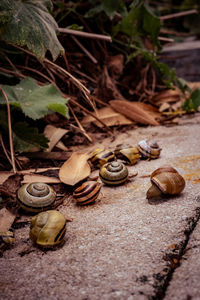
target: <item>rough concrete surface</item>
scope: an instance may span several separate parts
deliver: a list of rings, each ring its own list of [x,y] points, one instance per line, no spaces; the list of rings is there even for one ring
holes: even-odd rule
[[[72,201],[58,208],[65,216],[73,217],[73,222],[67,223],[66,242],[62,247],[54,251],[43,251],[33,246],[28,237],[29,227],[15,230],[16,241],[14,247],[6,251],[0,261],[0,299],[30,299],[75,299],[79,300],[114,299],[140,300],[147,299],[200,299],[199,282],[199,247],[200,233],[199,229],[200,203],[200,114],[195,116],[186,117],[179,126],[169,127],[144,127],[118,134],[113,142],[110,137],[101,143],[112,148],[119,143],[129,143],[134,145],[140,140],[146,138],[152,138],[157,141],[162,148],[161,157],[156,160],[147,161],[141,160],[135,166],[129,167],[130,172],[138,171],[138,176],[121,186],[115,187],[103,186],[99,202],[93,205],[78,208]],[[169,164],[175,167],[186,179],[186,188],[180,196],[154,203],[148,202],[146,198],[146,192],[150,185],[149,177],[143,177],[164,164]],[[93,149],[100,145],[92,145]],[[28,251],[23,251],[26,246]]]

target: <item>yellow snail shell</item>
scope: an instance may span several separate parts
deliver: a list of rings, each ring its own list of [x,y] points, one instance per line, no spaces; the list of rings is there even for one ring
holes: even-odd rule
[[[92,163],[96,166],[100,168],[100,167],[106,163],[111,161],[114,160],[114,153],[112,151],[108,150],[100,149],[101,148],[97,149],[91,154],[91,155],[90,159]]]
[[[66,220],[63,214],[58,211],[54,210],[50,210],[48,211],[42,212],[33,217],[31,221],[30,228],[30,237],[34,243],[35,242],[38,245],[44,247],[49,247],[54,246],[59,244],[63,241],[66,229]]]
[[[17,199],[19,203],[19,204],[25,211],[34,212],[38,212],[43,211],[49,209],[55,200],[56,198],[56,194],[52,187],[44,183],[35,182],[35,183],[24,184],[22,187],[20,187],[17,193]]]
[[[122,163],[118,161],[113,161],[102,166],[99,173],[99,176],[102,182],[109,185],[118,185],[123,183],[127,180],[128,174],[128,170],[126,166]]]
[[[160,155],[161,150],[162,150],[156,142],[152,140],[141,140],[138,144],[138,149],[141,154],[143,158],[155,159],[159,157]]]
[[[163,196],[175,195],[180,194],[183,190],[185,186],[185,181],[183,177],[173,168],[169,166],[163,166],[154,171],[151,175],[151,181],[152,185],[147,192],[147,199],[154,199],[159,198]]]
[[[125,160],[128,164],[133,165],[137,163],[140,158],[140,154],[138,148],[136,147],[132,147],[128,145],[118,144],[120,145],[117,145],[114,152],[116,157],[119,159]]]

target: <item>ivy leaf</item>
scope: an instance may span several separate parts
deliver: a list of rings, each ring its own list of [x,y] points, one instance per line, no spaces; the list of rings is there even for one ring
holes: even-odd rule
[[[23,79],[20,83],[14,86],[2,85],[2,89],[3,88],[9,100],[10,104],[21,108],[25,115],[35,120],[43,117],[53,111],[57,112],[61,114],[66,117],[68,117],[68,110],[66,104],[68,99],[62,97],[62,96],[55,86],[50,84],[45,86],[39,86],[32,78],[26,77],[28,78]],[[0,104],[5,104],[5,101],[2,95],[0,95]]]
[[[43,149],[44,149],[48,148],[48,139],[43,135],[45,134],[39,134],[37,128],[31,127],[25,122],[18,122],[14,124],[13,133],[13,138],[14,146],[15,150],[21,153],[22,152],[29,151],[34,147],[39,147]]]
[[[51,1],[47,0],[43,1],[39,0],[0,0],[0,38],[5,41],[22,46],[27,46],[28,49],[33,52],[36,56],[42,60],[45,56],[47,50],[50,51],[54,60],[62,53],[64,53],[64,50],[57,38],[56,33],[57,28],[57,24],[54,19],[48,11],[48,9],[52,5]]]

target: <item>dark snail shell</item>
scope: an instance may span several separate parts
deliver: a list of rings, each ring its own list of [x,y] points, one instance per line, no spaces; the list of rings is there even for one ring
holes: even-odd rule
[[[159,168],[152,173],[151,177],[151,181],[152,185],[147,192],[147,199],[154,199],[159,198],[163,196],[176,195],[180,194],[183,190],[185,186],[185,181],[183,177],[173,168],[169,166],[164,166],[160,168]]]
[[[33,242],[42,247],[48,247],[55,246],[59,244],[63,241],[66,229],[66,220],[63,214],[58,211],[54,210],[50,210],[48,211],[42,212],[33,217],[31,221],[30,228],[30,237]]]
[[[140,154],[138,148],[136,147],[132,147],[128,145],[118,144],[120,145],[117,145],[114,152],[116,157],[125,161],[129,163],[127,164],[133,165],[137,163],[140,158]]]
[[[161,150],[162,150],[156,142],[152,140],[141,140],[138,144],[138,149],[141,154],[143,158],[155,159],[159,157],[160,155]]]
[[[96,149],[92,154],[90,159],[92,163],[96,166],[100,168],[100,167],[106,163],[111,161],[114,160],[115,156],[114,158],[114,153],[112,151],[108,150],[100,149]]]
[[[79,187],[74,190],[73,195],[73,196],[75,200],[78,205],[84,205],[92,203],[94,203],[98,196],[100,192],[101,187],[101,183],[94,181],[89,181],[85,182]]]
[[[128,174],[128,170],[126,166],[122,163],[118,161],[113,161],[102,166],[99,173],[100,178],[103,183],[110,185],[118,185],[123,183],[127,180]]]
[[[36,182],[35,183],[25,184],[21,187],[19,189],[17,193],[17,199],[19,203],[19,204],[25,211],[34,212],[38,212],[49,209],[55,200],[56,198],[56,194],[52,187],[44,183],[40,183]]]

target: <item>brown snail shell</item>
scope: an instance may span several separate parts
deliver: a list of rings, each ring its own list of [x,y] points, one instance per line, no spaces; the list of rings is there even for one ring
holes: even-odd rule
[[[35,242],[38,246],[45,247],[50,247],[55,246],[63,242],[64,237],[66,229],[66,220],[63,214],[58,211],[54,210],[47,210],[49,211],[42,212],[33,217],[31,221],[30,228],[30,237],[34,243]]]
[[[35,182],[33,183],[25,184],[21,187],[19,189],[17,192],[17,199],[19,203],[19,204],[25,211],[34,212],[38,212],[43,211],[49,209],[55,200],[56,198],[56,194],[52,187],[44,183]]]
[[[132,147],[128,145],[118,144],[120,145],[117,145],[114,152],[116,157],[125,161],[129,163],[127,164],[133,165],[137,163],[140,158],[140,154],[138,148],[136,147]]]
[[[162,150],[156,142],[152,140],[141,140],[138,144],[138,149],[141,154],[143,158],[155,159],[159,157],[160,155],[161,150]]]
[[[185,181],[183,177],[173,168],[170,166],[163,166],[154,171],[151,175],[151,181],[152,185],[147,192],[147,199],[154,199],[159,198],[163,196],[176,195],[180,194],[183,190],[185,186]]]
[[[100,168],[100,167],[106,163],[111,161],[114,160],[115,156],[114,158],[114,153],[112,151],[98,148],[99,149],[94,150],[94,151],[91,155],[90,159],[92,163],[96,166]]]
[[[86,182],[85,182],[80,186],[74,190],[73,195],[73,196],[75,200],[78,205],[84,205],[92,203],[94,203],[97,198],[98,198],[100,191],[101,187],[101,183],[94,181],[88,181]]]
[[[127,180],[128,174],[128,170],[126,166],[123,163],[116,160],[116,161],[111,162],[106,164],[102,166],[99,172],[99,176],[102,182],[109,185],[119,185],[123,183]]]

